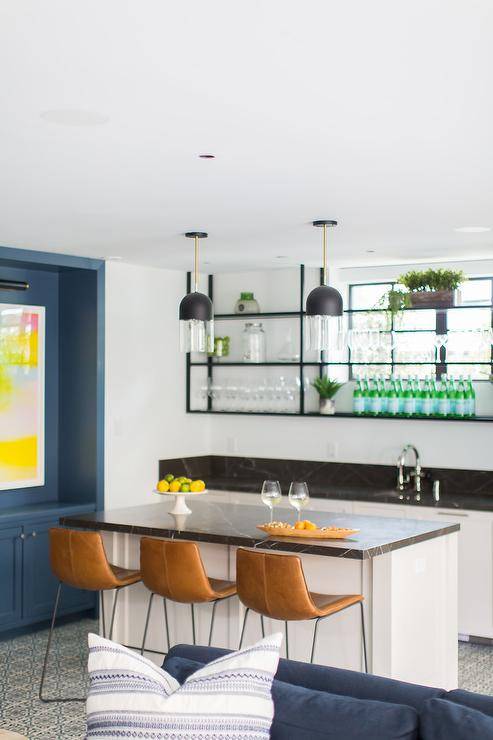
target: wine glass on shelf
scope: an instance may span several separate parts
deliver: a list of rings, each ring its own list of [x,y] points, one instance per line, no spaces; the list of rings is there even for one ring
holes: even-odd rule
[[[309,492],[307,482],[297,482],[293,481],[290,486],[288,496],[290,505],[297,510],[297,520],[300,521],[301,509],[307,505],[309,501]]]
[[[270,521],[272,524],[273,518],[273,510],[276,505],[280,503],[282,496],[280,484],[278,481],[267,480],[263,482],[261,496],[262,503],[270,509]]]

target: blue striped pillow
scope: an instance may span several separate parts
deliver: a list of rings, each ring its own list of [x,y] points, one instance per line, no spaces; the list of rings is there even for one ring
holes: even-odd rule
[[[140,654],[94,634],[89,634],[89,692],[87,702],[87,740],[107,740],[111,738],[138,738],[142,740],[194,740],[268,740],[274,711],[271,693],[272,681],[277,669],[282,635],[277,633],[264,639],[255,645],[221,657],[189,676],[182,686],[170,675]]]

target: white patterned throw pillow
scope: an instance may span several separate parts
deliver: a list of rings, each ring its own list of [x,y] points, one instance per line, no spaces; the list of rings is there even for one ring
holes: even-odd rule
[[[180,686],[176,679],[136,652],[94,634],[89,634],[89,690],[87,702],[87,740],[107,740],[111,738],[136,738],[143,740],[268,740],[274,712],[271,690],[272,680],[277,669],[282,633],[275,633],[255,645],[224,656],[208,664],[193,674]]]

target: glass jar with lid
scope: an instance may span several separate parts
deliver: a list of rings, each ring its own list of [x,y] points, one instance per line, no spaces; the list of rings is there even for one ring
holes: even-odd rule
[[[261,363],[266,361],[266,338],[262,323],[250,322],[246,323],[242,334],[243,360],[246,363]]]

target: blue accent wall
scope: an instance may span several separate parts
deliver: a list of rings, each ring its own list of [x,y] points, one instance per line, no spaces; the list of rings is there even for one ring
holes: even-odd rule
[[[0,491],[0,511],[30,504],[59,503],[74,504],[95,504],[101,510],[104,506],[104,304],[105,266],[103,261],[93,259],[4,247],[0,247],[0,278],[29,282],[30,288],[25,291],[0,291],[0,302],[28,305],[40,305],[46,307],[45,430],[45,486]]]
[[[58,458],[59,436],[59,274],[53,271],[41,271],[22,268],[0,267],[0,278],[29,282],[30,288],[25,291],[14,291],[0,290],[0,303],[44,306],[46,310],[45,381],[45,486],[22,488],[0,491],[0,508],[25,504],[55,501],[58,496]]]

